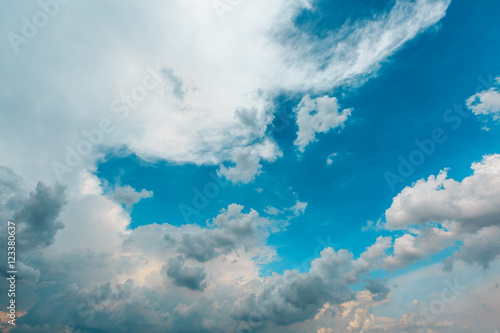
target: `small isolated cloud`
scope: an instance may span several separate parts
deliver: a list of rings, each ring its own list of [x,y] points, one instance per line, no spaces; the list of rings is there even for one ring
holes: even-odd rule
[[[126,205],[127,208],[129,208],[141,200],[145,198],[149,198],[153,196],[153,191],[148,191],[143,189],[139,192],[127,184],[126,186],[121,187],[117,187],[111,198],[115,201]]]
[[[500,119],[500,89],[497,87],[493,87],[488,90],[482,91],[476,94],[471,97],[466,101],[467,105],[472,111],[475,115],[479,115],[492,116],[494,120]],[[500,77],[496,77],[496,81],[498,85],[500,82]]]
[[[339,154],[334,152],[334,153],[329,154],[326,160],[327,165],[332,165],[334,162],[334,157],[335,157]]]
[[[324,97],[313,98],[309,95],[305,95],[294,111],[297,115],[297,123],[298,127],[297,138],[294,143],[298,148],[300,152],[304,152],[307,145],[316,140],[316,133],[326,133],[331,130],[336,128],[343,127],[351,113],[352,109],[345,109],[341,111],[336,97],[322,96]]]
[[[297,200],[294,206],[290,207],[289,210],[290,210],[295,214],[293,215],[298,216],[304,214],[308,204],[305,202],[301,202],[298,200]]]

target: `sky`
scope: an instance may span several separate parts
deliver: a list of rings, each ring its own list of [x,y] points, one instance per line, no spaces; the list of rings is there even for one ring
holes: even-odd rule
[[[2,3],[0,15],[0,177],[1,262],[0,331],[7,332],[291,332],[335,333],[422,332],[426,333],[499,332],[500,232],[500,30],[498,1],[435,0],[357,1],[331,0],[218,0],[120,1],[44,0]],[[16,318],[9,317],[7,258],[9,221],[16,225]]]

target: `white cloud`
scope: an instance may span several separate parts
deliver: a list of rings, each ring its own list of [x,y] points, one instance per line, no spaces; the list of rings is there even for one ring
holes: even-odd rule
[[[497,87],[493,87],[488,90],[484,90],[470,97],[466,102],[468,107],[472,110],[475,115],[481,115],[492,116],[494,120],[500,119],[499,112],[500,114],[500,89]],[[496,78],[497,83],[500,83],[500,77]]]
[[[482,227],[500,224],[500,154],[484,156],[481,162],[473,163],[471,167],[474,173],[460,182],[447,177],[447,171],[443,170],[436,176],[431,176],[426,180],[420,179],[410,187],[406,187],[395,197],[391,206],[386,212],[386,228],[393,229],[404,229],[412,225],[423,225],[430,222],[441,223],[457,223],[461,229],[470,230],[476,230]]]
[[[276,216],[277,216],[283,213],[284,212],[272,206],[267,206],[265,210],[264,211],[267,215]]]
[[[295,110],[297,117],[297,121],[298,127],[297,138],[294,143],[302,153],[303,151],[304,153],[305,147],[316,140],[316,133],[325,133],[335,128],[342,128],[347,120],[351,113],[351,109],[346,109],[341,111],[336,99],[338,98],[326,96],[311,99],[310,95],[305,95]]]
[[[328,156],[326,161],[327,165],[332,165],[334,162],[334,157],[335,157],[339,154],[337,153],[333,153],[329,155]]]
[[[222,164],[218,171],[218,175],[226,178],[235,183],[237,182],[248,183],[252,181],[255,177],[261,173],[261,161],[272,162],[277,158],[283,156],[277,145],[273,141],[267,140],[265,142],[251,146],[235,149],[232,154],[232,160],[236,165],[228,168]]]
[[[133,205],[140,201],[140,200],[145,198],[149,198],[153,196],[153,192],[143,189],[139,192],[127,184],[126,186],[120,187],[115,188],[113,195],[111,197],[114,201],[124,204],[129,208]]]
[[[424,228],[419,230],[412,230],[417,235],[409,234],[405,234],[402,236],[395,239],[394,244],[393,254],[384,259],[384,267],[391,271],[397,268],[403,268],[408,266],[425,258],[429,255],[437,253],[443,249],[452,245],[456,236],[454,232],[436,228]]]
[[[2,111],[0,129],[10,140],[0,142],[3,153],[0,164],[9,166],[19,172],[31,186],[40,180],[51,184],[56,178],[50,161],[65,164],[69,149],[85,148],[87,137],[82,131],[95,132],[104,118],[111,120],[115,128],[102,136],[94,136],[97,142],[77,166],[64,175],[64,182],[69,184],[78,169],[92,169],[101,145],[112,147],[126,147],[147,160],[163,159],[182,163],[211,164],[236,163],[236,168],[222,167],[222,174],[237,181],[249,182],[260,170],[260,161],[273,161],[280,156],[280,150],[262,151],[261,146],[267,141],[265,131],[274,111],[269,101],[279,91],[324,93],[344,84],[356,85],[375,73],[380,64],[407,42],[440,20],[445,14],[450,0],[399,1],[390,12],[344,26],[323,39],[307,35],[294,26],[294,18],[300,11],[315,7],[301,0],[268,2],[260,0],[242,4],[221,22],[210,1],[199,2],[194,0],[166,2],[155,0],[149,7],[139,6],[134,0],[102,5],[94,1],[72,2],[62,7],[47,27],[26,45],[22,45],[18,55],[6,53],[0,69],[9,80],[0,80]],[[20,18],[40,8],[36,5],[16,4],[1,13],[0,30],[3,34],[22,29]],[[321,125],[315,124],[300,141],[301,146],[311,139],[311,131],[324,131],[329,125]],[[138,96],[144,84],[157,87],[147,91],[146,97],[130,101],[130,95]],[[81,16],[89,14],[93,16],[93,23],[82,28]],[[2,39],[2,49],[10,50],[9,39]],[[276,37],[284,35],[291,36],[285,40]]]

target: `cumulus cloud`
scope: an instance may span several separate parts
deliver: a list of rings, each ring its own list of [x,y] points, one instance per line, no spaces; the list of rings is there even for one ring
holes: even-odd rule
[[[434,254],[454,244],[452,241],[456,239],[456,235],[454,232],[438,228],[422,228],[424,229],[414,230],[415,235],[409,233],[397,238],[394,242],[393,254],[385,258],[384,261],[385,267],[389,270],[406,267],[425,258],[429,255]]]
[[[369,312],[372,307],[385,301],[389,295],[388,282],[370,278],[363,296],[371,302],[360,303],[362,292],[355,293],[351,288],[374,270],[405,267],[447,246],[456,239],[464,242],[455,259],[488,267],[498,255],[498,226],[480,223],[471,229],[461,225],[465,221],[455,216],[449,229],[426,223],[407,223],[406,233],[392,242],[391,237],[380,237],[356,259],[350,251],[327,248],[311,264],[311,268],[302,274],[294,269],[264,277],[259,276],[260,265],[276,258],[276,251],[266,243],[269,235],[286,227],[281,221],[264,217],[254,210],[244,211],[244,206],[233,204],[223,210],[204,227],[196,225],[174,226],[168,224],[143,226],[125,233],[122,222],[128,221],[123,207],[96,193],[86,190],[81,193],[70,193],[72,197],[81,195],[80,203],[87,201],[84,211],[100,211],[114,207],[110,217],[124,219],[109,225],[105,237],[112,246],[88,248],[85,252],[78,247],[66,247],[65,253],[56,251],[62,238],[56,237],[67,229],[54,229],[46,246],[47,257],[30,256],[30,264],[22,266],[27,278],[23,288],[32,295],[26,305],[27,314],[19,319],[20,331],[38,330],[47,332],[66,328],[113,330],[117,327],[134,327],[146,332],[154,332],[159,327],[172,331],[215,331],[251,327],[249,318],[255,318],[262,331],[285,331],[295,325],[328,329],[326,322],[312,324],[319,313],[327,313],[344,326],[341,330],[376,332],[399,330],[418,331],[418,316],[409,314],[399,319],[378,317]],[[496,197],[495,183],[498,171],[498,156],[492,155],[473,165],[474,174],[455,184],[453,195],[447,197],[460,199],[466,189],[479,187],[483,196],[473,193],[466,198],[487,201],[486,194]],[[35,216],[41,205],[61,209],[65,197],[53,188],[40,184],[34,192],[16,205],[19,216]],[[2,183],[12,194],[3,193],[5,198],[23,197],[19,178],[10,176]],[[278,211],[303,213],[304,204],[297,200],[294,206]],[[439,180],[444,186],[421,187],[429,191],[447,191],[446,176]],[[142,320],[132,323],[127,320],[137,308],[141,309]],[[439,332],[446,322],[429,323],[429,328]],[[47,311],[57,311],[61,315],[56,320],[48,320]],[[409,190],[404,195],[413,198],[423,198]],[[58,214],[41,214],[56,222]],[[69,207],[70,216],[83,215]],[[422,190],[416,182],[413,189]],[[82,234],[86,240],[93,236]]]
[[[11,169],[6,167],[0,166],[0,216],[3,221],[11,221],[16,223],[19,232],[18,239],[19,246],[26,252],[47,247],[54,242],[54,238],[58,230],[62,229],[64,225],[59,218],[66,204],[67,198],[65,192],[65,187],[59,184],[53,187],[51,187],[41,182],[37,184],[35,190],[28,194],[23,183],[23,179]]]
[[[339,110],[340,108],[338,104],[337,98],[333,97],[325,96],[311,99],[310,95],[306,95],[301,101],[294,111],[297,113],[297,123],[298,127],[297,138],[295,144],[301,152],[304,152],[307,145],[316,140],[316,133],[325,133],[335,128],[342,127],[351,113],[350,109]]]
[[[317,312],[327,302],[334,304],[342,303],[352,298],[353,294],[344,275],[349,272],[352,259],[352,254],[344,250],[336,251],[331,248],[327,248],[321,252],[321,257],[313,261],[309,272],[301,274],[295,270],[287,271],[282,275],[275,274],[271,277],[265,279],[263,285],[246,297],[234,311],[233,316],[242,319],[248,318],[254,311],[260,311],[264,321],[271,321],[279,325],[287,325],[313,317]]]
[[[321,332],[371,332],[387,331],[395,326],[393,324],[395,320],[391,318],[376,316],[371,313],[371,309],[385,303],[387,299],[374,299],[378,296],[372,293],[368,290],[358,291],[353,299],[347,302],[338,305],[326,304],[324,308],[317,314],[316,319],[323,326],[316,331]],[[379,288],[374,288],[378,291]]]
[[[11,169],[0,165],[0,217],[4,221],[10,220],[14,212],[19,209],[22,203],[26,200],[24,186],[23,186],[21,177],[17,174]]]
[[[500,225],[500,154],[483,156],[482,161],[472,164],[473,175],[464,178],[461,182],[448,178],[446,169],[442,171],[436,176],[430,176],[427,180],[423,179],[406,188],[394,198],[392,205],[386,212],[386,222],[383,226],[388,229],[406,230],[410,229],[415,235],[408,233],[395,240],[394,255],[387,258],[386,263],[388,268],[400,267],[424,258],[428,254],[436,253],[458,241],[462,241],[463,245],[454,257],[470,263],[477,263],[486,269],[490,262],[496,259],[500,251],[493,241]],[[452,269],[452,258],[444,262],[444,268],[448,270]],[[431,227],[433,223],[440,224],[442,228]],[[412,226],[426,227],[413,229]]]
[[[185,262],[181,255],[177,257],[169,259],[167,265],[164,269],[168,277],[172,278],[175,285],[188,288],[192,290],[199,290],[203,291],[207,285],[202,281],[205,279],[206,275],[203,268],[197,267],[193,267],[185,266]]]
[[[228,254],[237,249],[241,248],[248,250],[264,245],[263,242],[271,232],[280,232],[286,225],[279,221],[268,219],[260,216],[259,213],[252,209],[246,214],[242,212],[244,207],[240,205],[232,204],[227,209],[223,209],[219,215],[210,222],[209,228],[201,230],[193,230],[193,233],[183,233],[182,237],[173,244],[179,244],[177,251],[183,254],[188,258],[204,263],[216,257],[221,254]],[[166,235],[170,239],[176,235]]]
[[[167,224],[142,226],[125,234],[118,223],[106,233],[113,246],[89,248],[83,251],[78,247],[67,247],[64,252],[50,250],[58,247],[58,240],[47,249],[47,256],[32,258],[30,268],[33,272],[32,285],[22,287],[33,293],[31,301],[25,303],[27,314],[19,319],[19,331],[37,329],[43,332],[72,328],[86,330],[100,329],[111,330],[123,327],[134,327],[145,332],[155,332],[159,328],[176,332],[187,331],[214,332],[247,327],[250,314],[260,313],[259,326],[266,327],[281,327],[313,318],[325,303],[341,304],[355,297],[350,286],[360,281],[361,277],[379,265],[390,243],[387,238],[380,238],[356,260],[350,251],[327,248],[312,263],[308,272],[300,273],[294,270],[259,278],[260,265],[276,258],[275,250],[266,244],[270,233],[280,231],[282,222],[262,217],[254,209],[245,213],[242,206],[232,204],[203,227],[195,225],[174,226]],[[128,319],[138,312],[143,318],[133,323]],[[373,292],[383,293],[376,282],[372,282]],[[54,320],[46,313],[56,311],[60,314]],[[112,230],[120,236],[110,236]],[[99,205],[99,201],[91,201],[93,205]],[[96,195],[86,194],[90,198]]]
[[[419,34],[443,18],[450,0],[397,1],[393,8],[368,20],[346,24],[321,39],[301,31],[294,23],[297,16],[314,8],[315,4],[300,0],[268,2],[261,0],[244,3],[244,10],[231,12],[222,23],[211,2],[185,1],[168,2],[156,1],[146,8],[132,1],[110,4],[98,12],[94,2],[73,3],[60,8],[60,14],[51,21],[51,28],[36,36],[36,42],[20,45],[19,54],[5,54],[11,60],[2,62],[2,73],[15,79],[1,81],[3,113],[1,130],[7,137],[24,139],[2,143],[3,159],[0,164],[7,164],[22,174],[30,185],[39,180],[50,183],[59,178],[69,184],[79,169],[91,169],[104,147],[126,147],[146,160],[163,159],[180,163],[222,165],[220,174],[235,181],[250,182],[261,170],[261,161],[272,162],[282,155],[266,131],[274,113],[273,98],[282,91],[322,96],[340,85],[358,85],[376,72],[382,62]],[[303,130],[298,143],[301,147],[312,139],[311,133],[325,130],[336,123],[331,115],[324,120],[310,115],[300,117]],[[13,4],[0,14],[18,18],[38,9],[37,4]],[[94,25],[81,29],[81,13],[93,13]],[[12,20],[5,18],[0,26],[3,35],[16,30]],[[256,116],[241,113],[236,117],[237,110],[251,110]],[[3,39],[3,49],[12,50],[8,39]],[[241,124],[254,126],[253,130],[241,130]],[[69,69],[78,82],[67,79]],[[94,59],[92,67],[86,66],[89,58]],[[81,86],[93,87],[88,91],[81,90]],[[326,97],[329,102],[333,107],[333,97]],[[109,36],[113,36],[114,43],[109,43]],[[28,157],[33,163],[24,163]],[[143,94],[145,87],[152,88]]]
[[[457,223],[460,228],[466,230],[477,230],[482,227],[500,224],[500,154],[484,156],[482,161],[472,164],[473,175],[465,178],[460,182],[447,177],[447,171],[443,170],[436,176],[430,176],[427,180],[421,179],[411,186],[404,189],[395,197],[391,206],[386,212],[386,228],[393,229],[403,229],[413,225],[423,225],[430,222],[440,223],[453,222]]]
[[[244,183],[250,183],[255,177],[261,173],[262,166],[261,161],[272,162],[283,155],[276,143],[270,140],[267,140],[260,144],[235,149],[232,155],[232,159],[234,166],[227,167],[223,165],[221,165],[218,171],[218,175],[226,178],[235,183],[239,182]]]
[[[461,246],[460,251],[455,254],[455,258],[460,259],[470,264],[475,263],[479,264],[485,269],[489,267],[490,263],[496,259],[500,254],[500,242],[498,241],[500,238],[500,226],[489,226],[481,229],[475,233],[466,235],[463,240],[463,246]]]
[[[372,298],[376,301],[379,301],[384,300],[390,291],[390,288],[387,287],[386,283],[379,279],[375,279],[373,280],[369,280],[367,286],[366,284],[365,289],[369,291],[374,297]]]
[[[390,292],[387,282],[376,279],[363,280],[370,272],[385,267],[403,267],[434,251],[449,240],[450,231],[438,228],[417,229],[396,239],[393,245],[390,237],[380,237],[356,259],[350,251],[327,248],[312,262],[309,270],[303,273],[293,270],[264,277],[259,276],[260,264],[275,258],[275,251],[265,243],[273,230],[282,230],[279,221],[263,217],[254,210],[245,211],[243,206],[233,204],[223,210],[204,227],[189,225],[177,227],[167,224],[142,226],[116,238],[111,237],[115,246],[102,249],[61,253],[53,250],[48,257],[37,257],[25,271],[32,271],[31,286],[24,286],[39,301],[31,301],[26,315],[19,319],[19,331],[34,329],[47,332],[67,328],[112,330],[118,328],[133,327],[145,332],[154,332],[160,328],[175,332],[189,331],[214,332],[257,327],[263,331],[288,331],[292,327],[299,331],[305,327],[329,330],[327,316],[333,317],[336,323],[333,327],[353,332],[381,332],[387,329],[417,331],[416,317],[411,315],[398,319],[378,317],[370,313],[370,309],[386,300]],[[491,233],[490,245],[496,237],[495,230],[486,230],[478,236],[478,242],[485,242],[484,237]],[[355,293],[350,286],[367,280],[366,291]],[[59,317],[49,321],[48,311],[58,311]],[[128,319],[137,313],[140,308],[141,320],[132,322]],[[471,254],[465,261],[481,263],[476,255]],[[480,248],[471,241],[464,242],[464,247]],[[119,235],[123,231],[118,223],[112,230]],[[428,327],[439,331],[439,323]],[[57,246],[57,240],[47,250]],[[89,274],[81,275],[83,269]],[[393,254],[388,253],[394,247]]]
[[[64,187],[58,185],[53,188],[39,182],[35,191],[30,193],[29,198],[23,203],[21,208],[15,213],[12,220],[18,225],[19,241],[18,239],[19,246],[22,251],[26,251],[35,250],[41,247],[46,247],[50,245],[54,242],[54,237],[58,230],[64,227],[63,223],[58,220],[61,211],[66,203],[66,198],[64,192]]]

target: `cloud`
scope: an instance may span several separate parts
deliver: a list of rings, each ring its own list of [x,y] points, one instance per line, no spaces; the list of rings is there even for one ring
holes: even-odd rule
[[[276,258],[275,249],[266,244],[270,233],[282,230],[281,222],[260,216],[254,209],[244,213],[244,206],[232,204],[223,210],[204,227],[196,225],[173,226],[168,224],[142,226],[125,234],[120,223],[109,225],[105,235],[109,240],[107,246],[90,246],[84,251],[80,246],[64,247],[66,251],[57,251],[66,239],[59,237],[59,231],[54,243],[47,248],[44,256],[31,257],[29,270],[34,272],[31,285],[23,285],[24,291],[32,293],[29,300],[25,299],[27,314],[19,319],[19,329],[24,332],[37,327],[48,332],[70,327],[88,330],[111,330],[123,327],[133,327],[145,332],[155,332],[160,328],[171,331],[223,331],[248,325],[248,316],[260,313],[259,325],[271,331],[274,324],[281,327],[313,318],[326,302],[340,304],[351,299],[354,295],[350,287],[373,268],[379,265],[390,241],[381,237],[355,261],[350,251],[327,248],[321,252],[321,256],[313,261],[308,272],[300,273],[294,270],[259,278],[260,266]],[[91,199],[83,209],[100,211],[108,205],[122,211],[112,213],[118,215],[127,214],[122,207],[88,192],[82,200]],[[143,317],[132,324],[129,319],[138,311]],[[58,311],[59,317],[51,319],[46,313]],[[69,213],[82,214],[71,209]]]
[[[214,240],[201,235],[194,235],[187,234],[183,235],[180,247],[178,248],[178,252],[184,254],[188,258],[193,259],[200,262],[206,262],[216,257],[219,254],[214,250],[217,246]]]
[[[116,188],[111,198],[115,201],[126,205],[127,208],[129,208],[144,198],[149,198],[153,196],[153,192],[142,189],[141,192],[137,192],[135,189],[128,185]]]
[[[442,333],[480,331],[488,332],[494,330],[496,322],[493,317],[493,313],[499,308],[495,298],[499,296],[491,288],[499,278],[499,264],[497,260],[492,266],[490,271],[482,271],[481,267],[469,265],[465,263],[459,263],[453,272],[446,272],[441,270],[439,263],[430,265],[406,272],[388,280],[389,285],[396,284],[400,287],[391,289],[390,300],[376,310],[377,315],[372,317],[383,327],[365,331],[371,333],[400,331],[409,332],[425,332],[429,329]]]
[[[161,73],[168,80],[169,80],[172,85],[173,94],[178,98],[181,100],[184,99],[184,96],[186,92],[183,87],[184,83],[182,79],[175,75],[173,70],[170,68],[164,68]]]
[[[286,220],[290,220],[301,215],[305,213],[308,203],[299,201],[300,200],[296,199],[295,204],[292,206],[288,208],[281,209],[281,210],[271,206],[267,206],[264,211],[266,214],[275,217],[282,215]],[[294,195],[296,196],[295,192]]]
[[[67,202],[64,185],[58,185],[51,187],[41,182],[37,184],[35,190],[28,194],[23,183],[23,179],[11,169],[0,165],[0,217],[5,221],[11,221],[16,223],[18,245],[24,253],[45,248],[54,242],[54,238],[58,230],[64,228],[64,224],[60,221],[60,216]],[[0,243],[4,244],[5,239],[1,239]]]
[[[353,263],[353,273],[350,278],[354,282],[358,277],[368,273],[373,270],[377,269],[383,266],[383,261],[387,256],[386,252],[392,247],[392,241],[391,237],[386,237],[380,236],[376,239],[375,243],[368,247]]]
[[[386,268],[391,271],[397,268],[401,268],[406,267],[425,258],[430,255],[440,252],[441,250],[454,244],[453,242],[456,238],[456,234],[454,232],[438,228],[421,228],[423,229],[413,230],[416,235],[410,234],[405,234],[394,241],[394,245],[393,254],[384,259],[384,263]]]
[[[403,229],[413,225],[422,225],[432,222],[443,224],[450,222],[456,223],[462,230],[477,230],[482,227],[500,224],[500,154],[485,155],[481,161],[472,165],[473,175],[465,178],[460,182],[447,177],[447,171],[443,170],[436,176],[430,176],[427,180],[421,179],[411,186],[404,189],[394,198],[391,206],[386,212],[386,229]]]
[[[22,175],[30,186],[40,180],[50,184],[57,179],[54,168],[57,164],[60,178],[69,186],[80,169],[91,170],[105,148],[127,147],[130,151],[149,161],[166,160],[179,163],[222,165],[220,174],[236,182],[250,182],[261,170],[262,162],[273,162],[282,155],[267,130],[275,110],[272,100],[281,93],[325,95],[341,85],[357,86],[376,73],[381,64],[408,42],[443,18],[449,4],[448,0],[397,1],[392,9],[366,20],[346,24],[322,38],[308,34],[295,25],[295,18],[305,11],[311,11],[316,5],[300,0],[268,2],[263,0],[253,1],[234,11],[222,23],[211,2],[185,1],[162,2],[157,0],[148,8],[139,6],[133,1],[128,0],[115,4],[109,4],[97,11],[94,2],[73,3],[60,9],[60,14],[50,21],[51,28],[36,36],[36,41],[22,46],[18,55],[6,53],[0,69],[4,75],[15,79],[0,81],[3,109],[0,129],[7,137],[23,139],[0,144],[4,153],[0,163],[8,165]],[[301,148],[312,140],[316,131],[325,131],[334,124],[332,115],[321,121],[318,117],[303,115],[300,121],[303,130],[298,143]],[[33,8],[17,3],[10,6],[9,19],[1,19],[0,31],[5,35],[13,30],[12,17],[22,17]],[[252,130],[242,130],[240,125],[253,123],[247,114],[234,117],[239,110],[252,110],[257,120]],[[92,13],[95,23],[82,30],[80,17]],[[3,39],[4,48],[9,51],[8,39]],[[109,130],[98,132],[103,122]],[[324,97],[333,106],[334,97]],[[87,66],[89,58],[93,59],[93,66]],[[92,87],[87,92],[81,86]],[[113,37],[114,43],[109,43],[109,36]],[[24,119],[37,119],[29,123]],[[143,94],[145,87],[152,87]]]
[[[475,115],[492,116],[494,120],[500,119],[499,112],[500,114],[500,89],[497,87],[493,87],[488,90],[482,91],[472,96],[466,101],[467,105],[472,111]],[[499,82],[500,77],[496,77],[496,81]]]
[[[53,229],[43,256],[29,255],[29,265],[24,264],[23,269],[27,274],[23,290],[31,295],[25,302],[27,313],[19,322],[20,331],[38,328],[49,332],[67,327],[109,330],[125,327],[133,327],[146,332],[153,332],[159,328],[171,331],[223,331],[229,328],[247,327],[251,322],[264,331],[285,331],[292,327],[319,327],[314,318],[326,307],[329,314],[321,320],[321,328],[329,328],[326,318],[333,315],[341,330],[376,332],[399,330],[418,331],[418,316],[410,314],[399,319],[373,316],[369,310],[384,301],[389,296],[388,282],[370,278],[365,291],[370,302],[361,303],[361,294],[351,289],[375,270],[406,267],[447,246],[456,240],[461,240],[464,244],[454,256],[456,260],[493,267],[498,254],[496,243],[498,227],[479,224],[473,228],[457,227],[449,230],[432,224],[409,228],[416,223],[409,223],[405,233],[392,243],[391,237],[380,237],[357,258],[347,250],[327,248],[312,262],[309,270],[302,273],[295,270],[263,277],[259,275],[261,265],[277,258],[275,249],[267,244],[268,236],[285,228],[282,221],[264,217],[254,210],[245,211],[243,206],[232,204],[223,210],[204,227],[193,225],[177,226],[151,224],[125,232],[129,218],[124,208],[95,191],[87,191],[84,186],[68,193],[72,201],[60,217],[67,225],[66,229]],[[486,201],[486,195],[496,196],[495,189],[483,187],[483,183],[493,187],[497,171],[497,157],[493,155],[473,164],[474,174],[455,184],[454,198],[462,192],[457,186],[480,189],[467,197]],[[44,206],[58,208],[65,201],[56,188],[39,185],[29,198],[20,201],[17,211],[32,217],[39,204],[53,202]],[[86,211],[95,212],[100,231],[107,229],[95,247],[86,242],[64,246],[65,242],[78,243],[60,234],[82,223],[82,231],[76,234],[88,241],[99,234],[84,232],[89,226],[85,219],[75,220]],[[8,172],[9,177],[1,184],[6,184],[23,198],[18,179]],[[279,211],[301,212],[305,204],[297,200],[295,205]],[[428,325],[436,331],[449,326],[445,320]],[[129,319],[139,307],[142,318],[132,324]],[[61,315],[51,321],[47,313],[55,311]],[[81,183],[88,184],[90,180],[82,176]],[[55,214],[44,214],[56,221]],[[440,190],[447,191],[449,186],[440,186]],[[102,212],[108,212],[108,217],[103,219]],[[104,224],[113,219],[120,222]],[[75,210],[74,203],[83,210]],[[349,308],[352,301],[358,304]],[[413,192],[405,193],[413,198]],[[82,251],[84,243],[88,248]]]
[[[233,316],[242,319],[248,318],[254,311],[259,311],[263,321],[271,321],[279,325],[287,325],[313,317],[317,312],[327,301],[336,304],[344,302],[353,297],[353,293],[348,286],[349,282],[345,281],[344,274],[349,272],[352,254],[344,250],[336,251],[331,248],[327,248],[321,252],[321,257],[313,261],[309,272],[301,274],[295,270],[287,271],[282,275],[275,274],[271,277],[266,278],[263,286],[247,296],[233,312]]]
[[[375,316],[370,312],[373,308],[382,304],[386,303],[387,299],[379,300],[376,295],[367,290],[356,292],[355,298],[347,302],[337,305],[327,304],[315,318],[323,327],[317,332],[363,332],[370,333],[382,331],[390,331],[394,326],[393,324],[395,320],[391,318]]]
[[[3,221],[7,221],[11,219],[14,212],[20,208],[22,204],[26,199],[21,177],[17,174],[11,169],[0,165],[0,217]]]
[[[54,242],[54,237],[58,230],[64,227],[63,223],[57,219],[66,203],[66,199],[63,186],[57,185],[53,188],[46,185],[41,182],[38,183],[35,191],[30,193],[29,197],[15,213],[12,220],[18,225],[18,241],[20,250],[26,252],[46,247],[50,245]]]
[[[326,96],[311,99],[310,95],[306,95],[294,110],[297,115],[297,123],[298,127],[297,138],[294,143],[298,147],[299,151],[304,152],[307,145],[316,140],[316,133],[325,133],[335,128],[342,127],[351,113],[350,109],[339,111],[340,108],[336,99],[338,98]]]
[[[367,286],[366,284],[365,289],[369,291],[374,297],[373,298],[374,301],[380,301],[385,299],[390,291],[390,290],[382,280],[378,279],[373,279],[375,280],[369,280]]]
[[[455,258],[460,259],[470,264],[477,263],[485,269],[489,267],[490,263],[497,259],[500,254],[500,243],[498,242],[500,235],[500,226],[489,226],[481,229],[475,233],[467,235],[463,240],[463,246],[460,247],[460,251],[455,254]]]
[[[301,201],[297,200],[294,206],[290,207],[289,210],[291,210],[295,216],[298,216],[304,214],[307,207],[308,203],[304,202],[299,202]]]
[[[0,131],[13,140],[0,142],[0,163],[11,167],[2,169],[0,201],[6,212],[26,224],[26,239],[43,252],[26,252],[28,260],[21,266],[27,275],[21,311],[28,311],[19,321],[18,331],[126,331],[219,332],[249,324],[249,317],[258,312],[263,332],[314,318],[325,303],[343,304],[356,297],[350,286],[382,263],[391,240],[381,237],[356,260],[348,250],[325,249],[305,273],[292,270],[261,277],[262,265],[278,258],[276,249],[268,244],[269,235],[284,229],[290,220],[268,219],[239,205],[230,205],[204,227],[196,225],[172,226],[166,221],[129,230],[130,213],[112,199],[131,205],[149,193],[125,187],[117,189],[114,198],[105,197],[92,171],[106,153],[123,147],[151,163],[160,160],[201,165],[220,165],[219,175],[237,183],[250,183],[262,170],[262,165],[274,161],[283,154],[267,130],[275,112],[273,98],[282,93],[304,96],[302,112],[297,109],[300,143],[304,148],[320,134],[341,125],[343,114],[331,92],[340,85],[357,86],[374,75],[382,63],[410,40],[442,19],[450,2],[437,0],[398,1],[392,9],[366,20],[346,24],[322,39],[300,30],[294,23],[299,14],[314,7],[300,0],[251,1],[221,23],[210,1],[179,0],[168,2],[154,0],[149,7],[128,0],[98,6],[93,2],[73,2],[43,31],[18,54],[0,62],[1,71],[8,80],[0,80],[1,101]],[[17,1],[0,14],[0,31],[5,34],[12,30],[13,18],[22,17],[33,8]],[[63,166],[67,195],[60,186],[48,187],[57,179],[53,167],[57,161]],[[278,209],[296,215],[303,214],[307,204],[297,200],[295,207]],[[81,16],[92,15],[93,24],[82,29]],[[24,185],[13,174],[12,169],[23,177]],[[35,190],[29,199],[24,187]],[[39,224],[45,225],[42,233],[37,235]]]
[[[277,158],[282,156],[282,154],[275,142],[267,140],[261,144],[235,149],[232,155],[232,159],[235,165],[230,167],[228,167],[221,165],[218,171],[218,175],[226,178],[235,183],[241,182],[242,183],[248,183],[261,173],[262,166],[261,161],[272,162]]]
[[[172,278],[175,285],[188,288],[188,289],[195,290],[203,291],[206,287],[206,283],[202,283],[206,276],[203,268],[198,267],[192,268],[194,267],[185,266],[185,262],[181,255],[177,257],[169,259],[167,265],[164,269],[168,277]]]
[[[473,175],[464,178],[461,182],[448,178],[446,169],[442,171],[436,176],[431,176],[426,180],[422,179],[405,189],[395,197],[391,206],[386,212],[386,223],[382,225],[387,229],[403,230],[408,229],[414,234],[408,233],[396,239],[394,246],[394,254],[386,259],[386,266],[390,269],[406,266],[448,247],[459,241],[463,244],[453,257],[445,260],[443,268],[448,271],[453,269],[453,258],[463,260],[469,263],[477,263],[486,269],[490,262],[495,260],[500,253],[500,248],[494,244],[494,240],[500,226],[500,154],[485,155],[481,161],[472,164]],[[433,224],[440,224],[441,228],[432,227]]]

